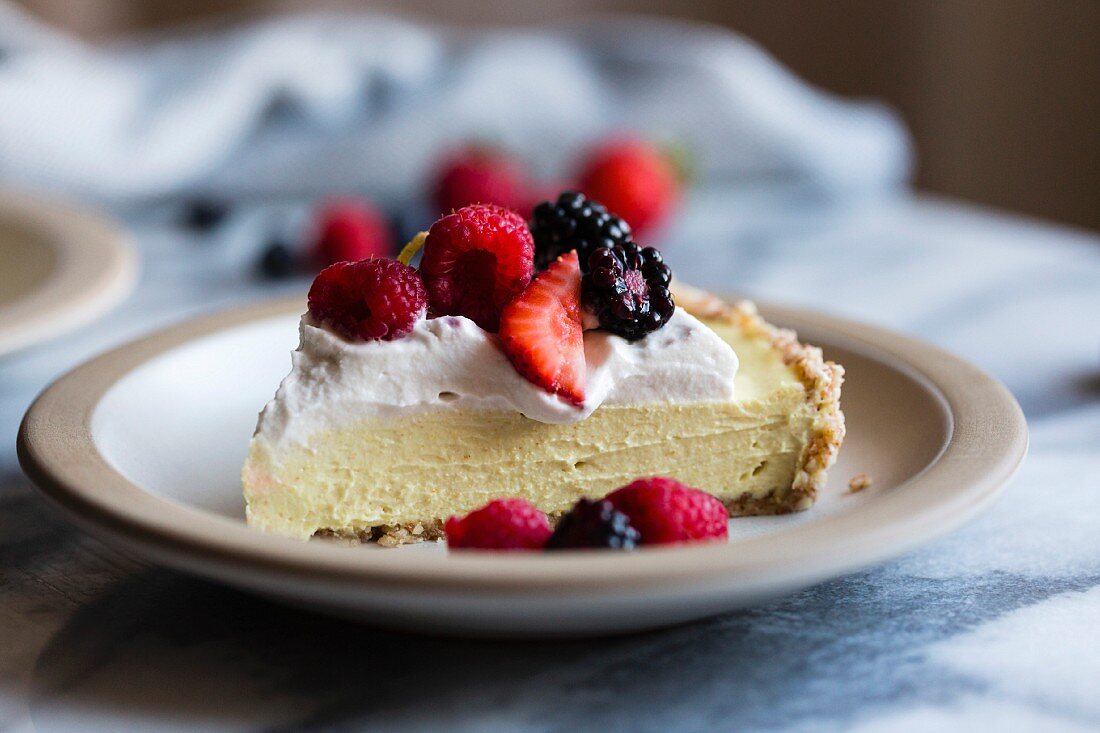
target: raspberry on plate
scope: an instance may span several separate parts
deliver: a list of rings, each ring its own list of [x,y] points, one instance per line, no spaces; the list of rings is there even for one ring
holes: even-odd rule
[[[517,213],[495,206],[476,205],[462,208],[436,221],[430,229],[424,245],[420,271],[426,287],[433,315],[458,315],[467,317],[489,332],[498,332],[502,308],[528,286],[534,271],[533,259],[534,243],[526,222]]]
[[[615,212],[629,223],[638,237],[643,237],[667,217],[680,195],[680,183],[675,166],[666,154],[651,143],[636,138],[624,138],[608,141],[589,154],[580,178],[580,185],[585,194],[604,203],[608,209]]]
[[[390,257],[394,246],[392,234],[384,216],[367,202],[353,199],[341,199],[327,202],[320,211],[317,233],[310,249],[314,259],[323,267],[337,262],[356,261],[372,257]]]
[[[647,545],[723,539],[728,537],[728,510],[718,499],[705,492],[691,488],[671,478],[654,477],[639,479],[609,494],[606,498],[615,508],[629,517],[630,524],[639,532],[641,544]]]
[[[500,334],[503,347],[514,367],[532,383],[578,406],[583,404],[586,370],[580,302],[580,271],[576,252],[571,252],[560,258],[539,274],[524,291],[505,307],[501,320]]]
[[[503,152],[485,146],[472,146],[458,152],[444,162],[432,187],[432,197],[437,211],[442,215],[466,206],[477,204],[489,204],[496,205],[515,211],[522,211],[527,200],[527,188],[523,171],[516,161]]]
[[[552,534],[546,515],[523,499],[496,499],[463,517],[452,516],[444,523],[448,547],[452,549],[535,550],[541,549]]]
[[[546,545],[546,549],[595,548],[632,549],[638,544],[639,532],[630,524],[628,516],[617,510],[607,499],[596,501],[581,498],[568,513],[564,515]]]
[[[393,340],[408,334],[426,312],[427,298],[423,284],[416,270],[395,260],[381,259],[367,259],[356,262],[339,262],[324,269],[315,278],[308,295],[308,309],[314,319],[325,324],[350,340]]]

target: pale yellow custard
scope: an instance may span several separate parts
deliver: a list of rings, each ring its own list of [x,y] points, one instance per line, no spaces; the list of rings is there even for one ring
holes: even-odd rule
[[[842,368],[823,360],[819,350],[800,344],[791,333],[775,329],[759,318],[750,304],[729,305],[699,291],[679,287],[676,301],[731,345],[739,360],[732,399],[698,404],[603,405],[581,420],[567,424],[540,423],[512,410],[425,409],[367,416],[362,420],[315,432],[305,445],[279,445],[256,436],[242,474],[249,524],[261,529],[305,540],[318,532],[394,544],[439,536],[441,521],[501,497],[523,497],[552,515],[565,511],[580,497],[599,497],[636,478],[651,475],[670,476],[718,496],[734,514],[782,513],[810,507],[845,433],[839,403]]]

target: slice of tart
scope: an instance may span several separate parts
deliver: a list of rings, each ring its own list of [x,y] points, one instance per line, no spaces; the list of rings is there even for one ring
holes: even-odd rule
[[[631,244],[616,247],[618,260],[577,247],[589,262],[584,272],[570,251],[528,282],[512,283],[513,272],[496,263],[509,257],[500,232],[523,238],[502,224],[468,249],[450,246],[478,228],[468,222],[449,231],[438,222],[428,235],[420,272],[428,305],[418,306],[417,284],[394,286],[375,270],[415,277],[388,265],[342,263],[363,272],[351,287],[408,295],[373,300],[352,313],[323,301],[348,282],[315,281],[291,372],[261,415],[242,474],[249,525],[302,540],[320,534],[395,544],[442,537],[442,522],[502,497],[524,498],[554,519],[583,497],[598,498],[640,476],[666,475],[715,495],[736,515],[785,513],[810,508],[839,449],[845,429],[839,405],[843,368],[824,360],[819,350],[764,322],[749,303],[730,304],[683,285],[669,292],[669,268]],[[637,311],[626,312],[618,299],[624,289]],[[392,305],[398,301],[414,303],[407,313]],[[501,282],[511,283],[511,295],[495,289]],[[480,299],[458,291],[480,287]],[[519,257],[532,257],[525,244]]]

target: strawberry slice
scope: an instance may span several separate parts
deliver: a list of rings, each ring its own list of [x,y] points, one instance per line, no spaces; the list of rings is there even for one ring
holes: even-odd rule
[[[517,371],[534,384],[578,406],[583,403],[586,370],[580,302],[580,269],[576,252],[572,251],[559,257],[543,271],[517,296],[507,304],[501,315],[500,336],[505,351]]]

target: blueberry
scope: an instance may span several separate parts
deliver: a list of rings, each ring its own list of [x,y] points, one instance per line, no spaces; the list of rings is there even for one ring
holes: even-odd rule
[[[211,231],[224,221],[230,212],[230,208],[227,204],[211,199],[196,199],[187,203],[183,213],[182,224],[189,229],[205,233]]]
[[[258,266],[259,274],[268,279],[284,279],[291,276],[296,272],[298,264],[292,250],[284,244],[276,242],[268,246],[264,251],[259,261]]]

